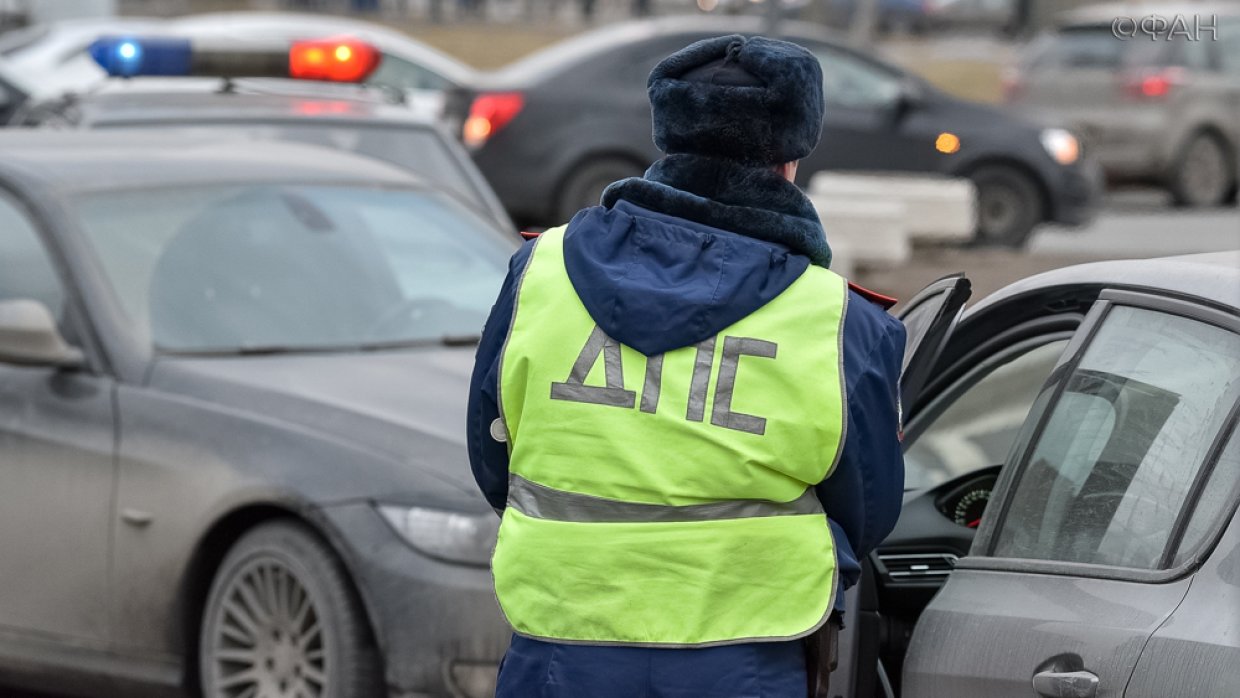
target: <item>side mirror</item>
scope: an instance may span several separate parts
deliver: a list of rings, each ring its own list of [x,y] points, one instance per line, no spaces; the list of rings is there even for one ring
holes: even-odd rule
[[[894,115],[896,122],[904,119],[911,113],[923,107],[926,102],[926,93],[922,85],[916,81],[910,79],[902,83],[894,105]]]
[[[84,362],[83,354],[64,340],[51,313],[45,305],[37,301],[24,299],[0,301],[0,362],[13,364],[72,368],[81,366]]]

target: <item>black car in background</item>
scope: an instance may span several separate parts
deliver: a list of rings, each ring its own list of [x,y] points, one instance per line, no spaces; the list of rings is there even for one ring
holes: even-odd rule
[[[91,93],[26,104],[10,118],[10,125],[47,128],[105,130],[161,130],[190,128],[207,132],[241,134],[263,140],[282,140],[326,146],[382,160],[408,170],[440,186],[467,205],[495,220],[503,229],[516,230],[493,191],[458,141],[433,120],[419,115],[405,105],[392,103],[391,95],[360,85],[274,79],[144,78],[118,79]]]
[[[659,155],[653,144],[645,83],[657,61],[697,40],[730,33],[759,34],[763,28],[759,18],[712,18],[692,17],[614,25],[570,39],[485,76],[473,88],[450,95],[446,114],[518,225],[554,225],[566,221],[580,207],[597,204],[602,189],[613,180],[641,174]],[[822,141],[814,153],[802,162],[797,182],[803,186],[819,170],[927,172],[969,177],[979,189],[979,242],[1020,246],[1038,223],[1081,224],[1092,217],[1099,191],[1099,177],[1068,131],[1037,126],[994,108],[949,96],[914,76],[832,39],[820,26],[783,23],[783,36],[812,50],[823,62],[827,104]]]

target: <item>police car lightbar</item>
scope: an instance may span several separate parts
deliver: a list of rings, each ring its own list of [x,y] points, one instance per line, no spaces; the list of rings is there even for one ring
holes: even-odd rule
[[[156,76],[194,76],[240,78],[287,78],[342,82],[362,82],[379,66],[382,55],[374,46],[350,37],[293,41],[287,50],[260,50],[220,46],[202,46],[188,38],[104,36],[96,40],[90,47],[91,57],[112,77]]]

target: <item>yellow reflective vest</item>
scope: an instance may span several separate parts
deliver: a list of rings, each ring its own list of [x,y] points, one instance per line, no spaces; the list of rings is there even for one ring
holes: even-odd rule
[[[541,235],[520,280],[511,328],[503,350],[499,376],[501,419],[491,427],[494,436],[507,440],[510,457],[509,495],[492,564],[497,597],[509,622],[519,634],[558,642],[690,647],[797,638],[816,630],[831,612],[836,585],[835,557],[829,525],[812,487],[830,474],[842,446],[845,417],[841,340],[847,292],[844,278],[812,265],[790,287],[760,309],[699,344],[648,357],[608,337],[589,315],[573,288],[564,266],[562,227]]]

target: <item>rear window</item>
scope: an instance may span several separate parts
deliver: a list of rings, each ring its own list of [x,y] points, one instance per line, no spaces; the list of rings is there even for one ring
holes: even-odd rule
[[[281,140],[325,146],[383,160],[413,172],[427,181],[445,189],[479,212],[488,212],[483,196],[472,183],[461,165],[434,131],[423,128],[364,126],[353,124],[260,121],[250,122],[231,120],[223,123],[206,121],[178,120],[174,121],[132,123],[128,122],[98,123],[96,128],[210,128],[214,132],[226,130],[265,139]]]

